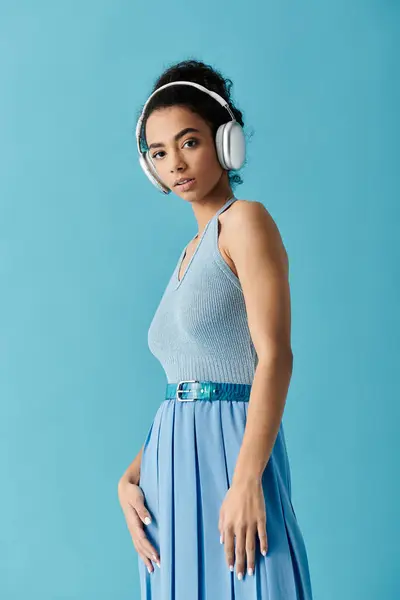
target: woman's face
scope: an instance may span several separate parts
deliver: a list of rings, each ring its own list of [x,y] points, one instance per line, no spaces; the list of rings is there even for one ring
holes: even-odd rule
[[[228,182],[227,171],[221,167],[217,157],[214,139],[209,126],[200,116],[181,106],[174,106],[158,109],[152,112],[147,120],[145,130],[145,137],[149,151],[149,157],[153,163],[159,177],[165,185],[179,196],[191,200],[204,198],[220,184],[225,188]],[[195,178],[193,184],[187,189],[180,185],[176,185],[176,180],[183,178]]]

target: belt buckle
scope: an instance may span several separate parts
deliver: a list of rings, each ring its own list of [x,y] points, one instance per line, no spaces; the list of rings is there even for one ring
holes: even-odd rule
[[[194,401],[197,399],[193,397],[191,398],[185,398],[179,397],[179,392],[183,393],[181,392],[187,393],[191,391],[189,390],[184,390],[180,389],[180,385],[184,383],[193,383],[198,382],[199,384],[199,380],[182,380],[178,382],[178,383],[176,391],[176,398],[177,400],[182,402],[187,401]]]

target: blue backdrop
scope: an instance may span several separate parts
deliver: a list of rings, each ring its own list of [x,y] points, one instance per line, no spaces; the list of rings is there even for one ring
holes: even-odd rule
[[[230,3],[220,1],[151,3],[103,0],[12,2],[0,1],[0,369],[0,597],[5,600],[102,600],[139,598],[137,556],[117,498],[117,481],[139,450],[165,391],[165,375],[147,347],[147,328],[181,250],[197,231],[191,208],[174,194],[163,196],[148,181],[138,164],[133,133],[137,114],[158,74],[173,62],[194,56],[217,67],[234,81],[233,99],[244,112],[245,130],[255,132],[248,145],[248,163],[235,196],[263,202],[277,222],[290,257],[294,370],[284,417],[292,473],[293,501],[307,546],[315,600],[399,599],[400,585],[396,562],[399,536],[398,435],[399,411],[399,175],[396,169],[399,152],[399,3],[367,0],[292,3],[287,1]]]

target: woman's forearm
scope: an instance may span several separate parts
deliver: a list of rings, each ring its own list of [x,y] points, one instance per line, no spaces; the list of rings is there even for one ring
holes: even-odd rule
[[[267,464],[279,430],[291,377],[293,358],[291,354],[282,353],[278,353],[274,358],[259,361],[253,381],[247,416],[247,421],[243,438],[233,477],[233,482],[249,479],[260,479]]]
[[[129,466],[121,478],[121,480],[127,480],[131,483],[138,485],[140,480],[140,471],[142,454],[143,450],[143,445],[139,452],[135,458]]]

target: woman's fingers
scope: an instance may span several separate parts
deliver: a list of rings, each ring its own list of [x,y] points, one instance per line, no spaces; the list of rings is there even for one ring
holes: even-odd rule
[[[267,551],[267,538],[266,534],[265,523],[261,520],[257,526],[247,527],[243,526],[234,530],[233,526],[225,528],[220,535],[220,541],[224,544],[227,563],[232,572],[235,566],[238,579],[241,580],[244,576],[245,568],[250,576],[254,575],[256,559],[256,536],[258,532],[260,538],[261,548],[261,552]]]
[[[232,572],[234,568],[235,559],[234,538],[233,528],[229,527],[224,529],[223,536],[225,553],[227,564]]]
[[[154,567],[152,563],[148,558],[146,555],[139,551],[138,552],[138,553],[140,557],[143,561],[149,573],[151,573],[154,571]]]
[[[145,554],[150,558],[155,562],[156,562],[158,567],[160,567],[160,559],[157,552],[153,546],[148,539],[143,527],[139,520],[138,531],[137,533],[139,542],[143,551],[147,553]]]
[[[258,535],[260,542],[260,549],[261,553],[265,556],[268,550],[268,544],[266,526],[266,520],[265,518],[258,521],[257,528]]]
[[[236,570],[237,576],[239,580],[243,579],[245,566],[246,539],[246,528],[242,526],[237,529],[236,534],[235,554],[236,566]]]
[[[151,521],[151,516],[145,504],[145,498],[144,493],[140,485],[133,483],[124,477],[119,481],[118,488],[118,495],[122,510],[124,514],[128,529],[130,533],[136,550],[148,568],[149,572],[153,572],[154,568],[151,561],[153,560],[160,568],[160,560],[158,552],[149,541],[144,530],[144,525],[148,525]]]
[[[233,571],[236,563],[236,572],[238,579],[242,579],[244,575],[246,556],[246,529],[244,526],[237,528],[236,533],[232,526],[225,529],[222,535],[224,541],[226,560],[231,571]]]
[[[254,574],[255,566],[255,545],[256,527],[251,528],[249,527],[246,532],[246,552],[247,572],[250,576]]]
[[[144,493],[143,495],[143,500],[137,500],[134,505],[134,507],[138,515],[144,524],[146,525],[150,524],[151,520],[151,516],[149,512],[144,503]]]
[[[127,523],[135,548],[144,560],[145,559],[146,566],[154,569],[150,559],[157,563],[160,567],[160,559],[158,553],[148,539],[144,530],[142,521],[134,509],[132,509],[131,513],[127,519]]]

